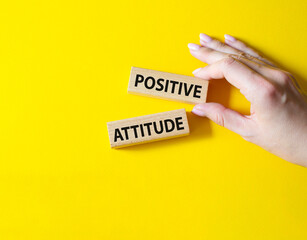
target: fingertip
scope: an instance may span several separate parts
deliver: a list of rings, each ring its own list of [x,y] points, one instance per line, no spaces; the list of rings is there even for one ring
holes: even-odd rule
[[[234,37],[228,34],[224,34],[225,41],[226,40],[230,42],[235,42],[236,40]]]
[[[188,43],[188,48],[193,51],[198,51],[199,50],[201,46],[198,45],[193,43]]]
[[[191,73],[195,75],[202,69],[202,68],[199,68],[195,70]]]
[[[205,113],[198,109],[193,108],[193,110],[191,112],[198,116],[205,117],[206,116]]]
[[[202,33],[200,33],[199,36],[201,41],[202,41],[206,43],[207,43],[211,41],[212,41],[212,39],[209,35]]]
[[[196,115],[204,117],[206,116],[206,112],[204,110],[203,104],[197,104],[197,106],[196,104],[192,110],[192,113],[196,114]]]

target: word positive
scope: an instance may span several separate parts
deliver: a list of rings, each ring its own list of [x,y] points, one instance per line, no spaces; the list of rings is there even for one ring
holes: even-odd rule
[[[140,68],[132,67],[128,89],[128,92],[131,93],[151,96],[153,97],[162,98],[170,100],[174,100],[184,102],[195,104],[205,102],[206,100],[208,85],[208,81],[193,77],[169,73],[146,69]]]

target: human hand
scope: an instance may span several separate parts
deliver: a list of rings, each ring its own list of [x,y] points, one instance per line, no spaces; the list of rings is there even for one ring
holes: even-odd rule
[[[200,34],[200,41],[201,45],[190,43],[188,46],[193,56],[209,65],[203,68],[196,69],[193,73],[195,76],[206,80],[219,79],[225,78],[229,83],[238,88],[251,104],[250,115],[243,115],[220,104],[216,103],[204,103],[196,105],[192,111],[196,115],[207,117],[216,123],[229,129],[239,134],[246,140],[258,145],[274,154],[291,162],[297,164],[307,167],[307,104],[306,99],[292,74],[279,68],[276,64],[270,61],[242,42],[229,35],[225,35],[225,44],[204,34]]]

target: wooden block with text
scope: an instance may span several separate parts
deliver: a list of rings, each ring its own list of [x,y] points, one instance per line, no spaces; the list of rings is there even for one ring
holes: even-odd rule
[[[112,148],[116,148],[121,147],[155,141],[189,135],[189,127],[186,113],[185,109],[178,109],[180,110],[175,110],[148,115],[132,118],[109,122],[107,124],[110,142]]]
[[[199,78],[188,76],[164,72],[153,70],[146,69],[142,68],[132,67],[130,77],[128,88],[128,93],[143,95],[159,98],[178,101],[188,103],[195,104],[207,102],[206,101],[208,86],[208,81]]]

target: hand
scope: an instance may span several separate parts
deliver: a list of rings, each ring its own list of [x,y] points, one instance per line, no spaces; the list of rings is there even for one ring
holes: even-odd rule
[[[200,34],[200,41],[201,45],[190,43],[188,46],[192,55],[198,59],[210,65],[197,69],[192,73],[197,77],[207,80],[225,78],[229,83],[238,88],[251,104],[250,115],[246,116],[217,103],[205,103],[196,105],[192,111],[194,114],[207,117],[216,123],[229,129],[239,134],[246,140],[256,144],[276,155],[293,163],[307,167],[307,103],[305,98],[298,88],[296,81],[292,74],[284,70],[278,68],[276,64],[263,57],[253,49],[247,46],[242,42],[229,35],[225,35],[225,44],[204,34]]]

